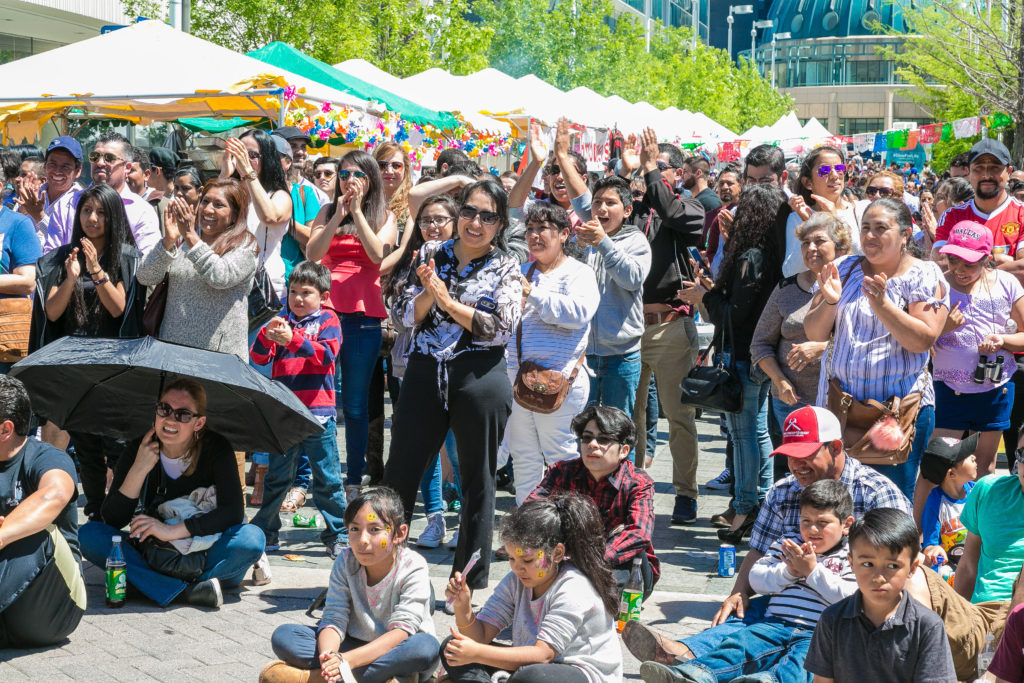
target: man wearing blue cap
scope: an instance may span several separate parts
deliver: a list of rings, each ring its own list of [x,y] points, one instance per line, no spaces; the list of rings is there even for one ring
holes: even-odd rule
[[[46,181],[40,185],[38,181],[25,181],[16,200],[19,205],[18,211],[28,216],[34,222],[35,230],[44,254],[57,247],[67,243],[70,238],[70,230],[65,235],[60,226],[72,226],[74,214],[73,199],[82,188],[77,180],[81,173],[83,152],[79,142],[70,136],[60,136],[51,141],[46,150],[44,168]]]

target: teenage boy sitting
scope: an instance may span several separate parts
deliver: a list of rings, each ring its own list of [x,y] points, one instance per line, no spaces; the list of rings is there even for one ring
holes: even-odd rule
[[[605,558],[610,565],[620,587],[628,581],[634,558],[642,558],[643,595],[646,601],[660,575],[660,568],[652,543],[654,520],[654,481],[641,469],[636,468],[627,458],[636,441],[636,429],[633,420],[620,409],[608,406],[589,406],[572,419],[571,428],[580,441],[580,457],[558,462],[550,466],[543,480],[525,500],[542,499],[560,491],[573,491],[590,498],[601,513],[606,539]]]
[[[343,520],[346,504],[336,440],[336,424],[334,368],[341,341],[340,323],[335,313],[322,305],[327,301],[331,285],[330,272],[325,266],[304,260],[292,270],[289,279],[289,312],[287,317],[274,317],[259,333],[250,353],[252,361],[260,366],[272,362],[272,377],[291,389],[321,423],[325,430],[306,438],[283,455],[272,455],[265,482],[263,504],[251,522],[263,530],[267,537],[266,550],[273,551],[280,547],[278,536],[281,525],[279,510],[289,487],[294,479],[299,456],[304,452],[311,464],[313,501],[326,522],[321,537],[329,556],[334,559],[348,543],[348,534]]]
[[[825,608],[855,593],[857,588],[848,557],[846,536],[853,521],[853,501],[846,487],[837,480],[820,480],[805,488],[800,495],[800,527],[802,543],[789,538],[774,543],[767,554],[754,565],[750,573],[750,584],[757,592],[770,595],[765,619],[749,625],[736,619],[711,629],[720,639],[714,650],[704,656],[671,666],[653,661],[643,663],[640,672],[645,681],[681,681],[701,683],[753,680],[765,680],[791,682],[812,681],[803,664],[816,622]],[[626,628],[637,629],[639,622],[629,622]],[[624,632],[623,637],[628,643],[630,634]]]
[[[962,441],[949,437],[936,437],[931,439],[922,457],[920,471],[922,478],[936,485],[928,496],[921,518],[922,541],[925,566],[933,566],[939,558],[955,570],[963,551],[968,531],[959,520],[968,495],[975,486],[978,470],[975,454],[980,433],[975,433]]]
[[[855,594],[825,609],[816,627],[804,665],[806,670],[814,674],[814,683],[911,682],[920,683],[957,681],[949,645],[941,617],[912,598],[904,588],[909,576],[918,570],[920,545],[918,528],[909,515],[895,509],[881,508],[869,511],[851,527],[849,535],[849,556],[859,590]]]

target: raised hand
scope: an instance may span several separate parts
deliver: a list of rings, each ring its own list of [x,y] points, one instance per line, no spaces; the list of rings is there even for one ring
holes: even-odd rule
[[[554,148],[555,157],[560,160],[567,159],[571,148],[571,143],[570,122],[565,117],[559,119],[557,126]]]
[[[37,222],[42,220],[45,203],[41,190],[41,181],[33,175],[24,179],[19,188],[14,200],[23,209],[25,213],[33,218]]]
[[[887,277],[883,272],[870,277],[864,276],[862,283],[862,291],[872,308],[886,304],[887,299],[885,295],[887,283]]]
[[[546,160],[548,151],[539,124],[535,121],[531,121],[530,128],[530,152],[531,160],[541,164]]]
[[[790,197],[788,202],[791,208],[801,219],[805,221],[812,215],[813,211],[806,203],[802,196],[798,195],[794,195]]]
[[[818,276],[818,282],[820,291],[824,300],[828,304],[833,305],[838,304],[842,294],[842,283],[836,265],[830,262],[824,266]]]
[[[248,154],[248,150],[244,143],[238,138],[231,138],[227,140],[226,153],[231,156],[234,166],[239,170],[243,177],[249,175],[253,170]]]
[[[71,251],[65,260],[64,266],[68,280],[75,280],[81,275],[81,265],[78,259],[79,248],[75,247]]]
[[[80,241],[82,251],[85,261],[87,272],[91,275],[102,269],[101,268],[98,259],[98,253],[92,241],[87,237],[82,237]]]
[[[640,155],[638,151],[639,145],[639,140],[635,134],[631,134],[626,140],[622,152],[622,164],[623,170],[629,173],[639,168],[641,164]]]
[[[649,127],[643,130],[641,137],[642,144],[639,155],[640,164],[642,165],[645,172],[649,172],[657,168],[658,157],[660,154],[657,135],[653,129]]]

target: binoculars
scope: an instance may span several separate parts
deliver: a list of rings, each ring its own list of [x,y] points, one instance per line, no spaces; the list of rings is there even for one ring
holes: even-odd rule
[[[973,378],[973,382],[977,384],[982,384],[987,380],[997,383],[1002,380],[1004,368],[1004,359],[1002,355],[991,357],[984,355],[980,355],[979,360],[974,372]]]

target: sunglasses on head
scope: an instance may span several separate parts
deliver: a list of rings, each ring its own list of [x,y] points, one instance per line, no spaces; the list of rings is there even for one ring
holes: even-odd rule
[[[467,221],[472,222],[479,216],[481,223],[486,226],[493,226],[499,221],[499,214],[492,211],[478,211],[475,207],[467,205],[461,208],[459,214],[460,218]]]
[[[836,164],[834,165],[823,165],[818,167],[817,174],[819,178],[826,178],[833,172],[840,176],[845,173],[847,167],[843,164]]]
[[[112,164],[118,161],[123,161],[121,158],[114,154],[109,152],[104,153],[94,152],[89,153],[89,161],[95,163],[101,159],[110,164]]]
[[[867,187],[865,191],[866,196],[870,197],[873,196],[890,197],[894,195],[894,190],[890,188]]]
[[[198,414],[186,409],[175,409],[167,403],[161,401],[156,404],[156,414],[163,419],[173,415],[173,419],[178,422],[184,424],[190,423],[194,418],[199,416]]]
[[[378,161],[378,165],[381,171],[385,171],[389,169],[396,171],[400,170],[404,168],[404,163],[400,161]]]
[[[343,181],[347,180],[351,177],[362,179],[367,179],[367,174],[362,171],[358,170],[349,170],[339,170],[338,175],[339,179]]]

